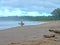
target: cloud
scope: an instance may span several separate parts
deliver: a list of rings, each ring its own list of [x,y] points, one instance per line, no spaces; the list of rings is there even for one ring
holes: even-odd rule
[[[32,16],[37,16],[35,15],[40,16],[38,15],[42,16],[37,12],[28,12],[27,15]]]
[[[13,10],[10,10],[6,8],[2,8],[1,10],[0,8],[0,16],[47,16],[51,14],[44,13],[40,13],[37,11],[33,11],[29,12],[23,11],[18,8],[14,8]]]
[[[10,10],[6,8],[2,8],[4,9],[0,9],[0,16],[24,16],[27,12],[20,10],[17,8],[13,9],[15,10]]]
[[[60,8],[60,0],[0,0],[0,7],[7,7],[12,9],[13,8],[19,8],[24,11],[33,11],[44,12],[49,13],[56,8]]]

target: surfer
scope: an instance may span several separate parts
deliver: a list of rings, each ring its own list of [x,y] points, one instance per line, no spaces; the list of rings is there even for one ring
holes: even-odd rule
[[[20,24],[22,27],[24,24],[22,20]]]

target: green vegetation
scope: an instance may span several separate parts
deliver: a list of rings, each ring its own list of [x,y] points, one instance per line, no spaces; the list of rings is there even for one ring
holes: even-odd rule
[[[56,8],[58,9],[53,10],[53,12],[51,12],[52,15],[55,20],[60,20],[60,8]]]
[[[49,20],[53,20],[53,17],[51,16],[35,16],[37,17],[31,16],[20,16],[22,17],[16,16],[11,16],[7,17],[0,17],[0,21],[7,21],[5,20],[10,21],[16,21],[23,20],[34,21],[44,21]]]

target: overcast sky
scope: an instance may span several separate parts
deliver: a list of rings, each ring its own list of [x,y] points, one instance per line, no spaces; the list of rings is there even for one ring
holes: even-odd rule
[[[40,16],[47,15],[45,16],[49,15],[50,15],[50,14],[54,9],[59,8],[60,8],[60,0],[0,0],[0,16],[17,16],[15,15],[20,16],[37,16],[42,15]]]

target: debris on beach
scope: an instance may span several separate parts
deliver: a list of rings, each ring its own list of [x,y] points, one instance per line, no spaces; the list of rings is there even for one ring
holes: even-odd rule
[[[56,36],[53,34],[49,35],[42,35],[46,38],[51,38]]]
[[[17,45],[21,43],[19,42],[11,42],[11,43],[7,45]]]
[[[51,38],[44,38],[42,39],[34,40],[26,42],[27,41],[19,43],[18,42],[14,43],[10,43],[9,45],[60,45],[60,40],[59,39]]]
[[[58,30],[53,30],[49,29],[50,32],[54,32],[55,33],[60,34],[60,31]]]

